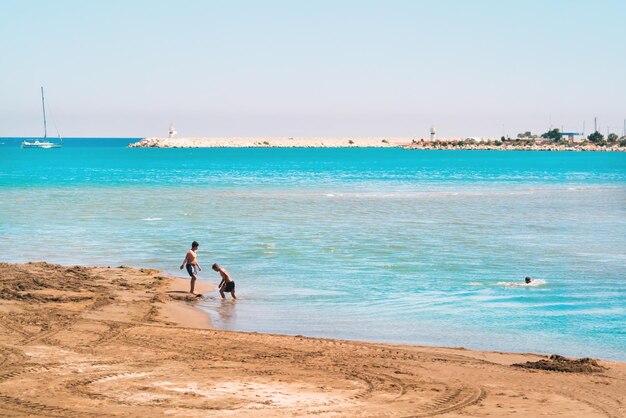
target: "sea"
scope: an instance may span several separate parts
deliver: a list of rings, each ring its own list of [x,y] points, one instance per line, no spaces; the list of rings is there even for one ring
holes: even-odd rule
[[[135,266],[160,269],[169,275],[186,277],[179,267],[192,241],[199,241],[200,280],[216,285],[221,279],[209,267],[217,262],[227,269],[235,280],[238,301],[223,300],[213,291],[198,305],[210,315],[214,326],[222,329],[371,341],[580,356],[626,361],[626,153],[490,151],[443,151],[388,149],[306,149],[284,148],[141,149],[126,147],[140,138],[68,138],[59,149],[21,149],[19,138],[0,138],[0,262],[44,261],[69,265]],[[527,275],[534,279],[528,286],[523,283]]]

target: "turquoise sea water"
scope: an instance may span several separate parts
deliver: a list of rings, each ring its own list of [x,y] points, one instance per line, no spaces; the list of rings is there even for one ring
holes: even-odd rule
[[[128,149],[129,139],[67,139],[62,149],[20,149],[18,139],[0,139],[0,260],[12,262],[43,260],[68,264],[154,267],[184,277],[178,267],[192,239],[200,242],[201,281],[220,282],[209,264],[219,262],[234,275],[240,300],[236,303],[210,299],[201,304],[214,317],[214,325],[227,329],[513,351],[549,353],[626,360],[626,153],[607,153],[439,151],[409,151],[391,149]],[[526,275],[542,279],[533,286],[518,286]]]

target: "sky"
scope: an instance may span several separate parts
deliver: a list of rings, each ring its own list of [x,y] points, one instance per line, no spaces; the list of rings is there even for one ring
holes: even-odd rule
[[[593,130],[595,116],[602,134],[608,129],[621,135],[626,115],[626,1],[488,0],[410,0],[170,1],[66,1],[0,0],[0,137],[42,135],[40,85],[45,89],[52,133],[68,137],[131,137],[164,136],[173,121],[180,136],[286,136],[290,137],[371,136],[426,137],[432,123],[441,137],[497,137],[527,131],[541,133],[552,127],[570,131]]]

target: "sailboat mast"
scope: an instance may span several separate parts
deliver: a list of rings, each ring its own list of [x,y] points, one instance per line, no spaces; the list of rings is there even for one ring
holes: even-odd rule
[[[44,139],[47,139],[47,125],[45,108],[44,93],[43,87],[41,87],[42,106],[43,110],[44,131]]]

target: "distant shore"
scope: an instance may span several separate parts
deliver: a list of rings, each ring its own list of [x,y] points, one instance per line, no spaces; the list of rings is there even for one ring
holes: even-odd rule
[[[156,270],[144,268],[63,266],[49,263],[0,264],[0,384],[0,409],[6,416],[91,416],[100,414],[142,416],[242,416],[279,417],[317,415],[341,417],[366,416],[578,416],[593,417],[622,416],[626,379],[626,363],[521,353],[490,352],[460,348],[428,347],[227,331],[211,329],[209,317],[195,306],[198,300],[187,293],[188,280],[168,278]],[[222,306],[234,309],[237,303],[255,303],[253,301],[223,301]],[[213,288],[200,281],[198,291],[210,293]]]
[[[166,138],[148,137],[129,145],[129,147],[160,148],[249,148],[253,147],[268,148],[286,148],[290,147],[297,148],[343,148],[347,147],[362,148],[384,148],[405,146],[411,144],[411,139],[378,137],[364,138],[330,138],[272,137],[241,137],[173,138]]]
[[[557,143],[549,141],[540,142],[530,141],[507,141],[491,140],[480,142],[470,142],[460,139],[431,141],[423,140],[414,140],[402,148],[413,150],[482,150],[505,151],[581,151],[604,152],[626,152],[626,147],[621,147],[616,144],[604,146],[600,146],[592,143]]]
[[[271,137],[218,137],[170,138],[148,137],[128,145],[132,148],[401,148],[409,150],[483,150],[506,151],[583,151],[606,152],[626,152],[626,147],[621,147],[617,144],[602,146],[587,142],[579,143],[556,142],[540,140],[513,140],[505,141],[485,139],[478,140],[470,139],[452,138],[435,140],[398,137],[337,138]]]

